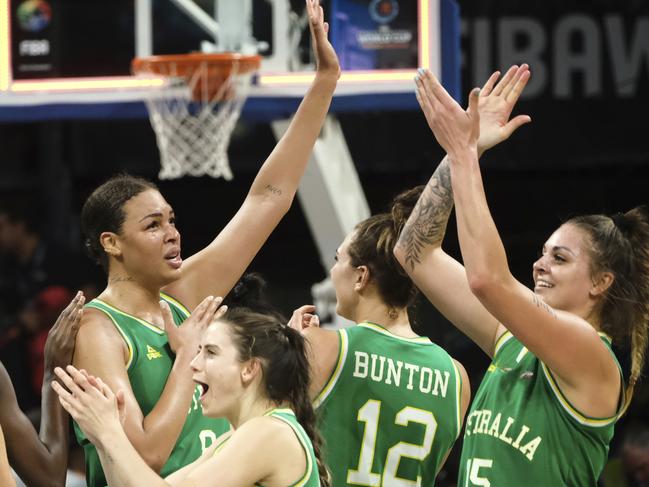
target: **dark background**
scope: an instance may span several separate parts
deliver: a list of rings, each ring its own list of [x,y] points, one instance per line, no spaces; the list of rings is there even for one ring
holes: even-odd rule
[[[574,214],[623,211],[647,202],[649,175],[649,147],[646,115],[649,104],[649,5],[641,0],[558,1],[536,0],[507,1],[461,0],[463,93],[484,82],[490,71],[525,61],[531,65],[532,81],[515,112],[530,114],[533,120],[507,142],[483,156],[482,167],[489,204],[506,247],[512,272],[524,283],[531,283],[531,265],[543,242],[562,220]],[[43,204],[43,220],[48,238],[71,247],[79,247],[78,213],[89,191],[111,175],[122,170],[155,179],[160,165],[154,136],[147,119],[111,120],[70,120],[0,124],[0,190],[4,195],[27,191]],[[442,155],[420,113],[410,111],[385,113],[378,110],[338,115],[372,211],[381,211],[400,190],[426,182]],[[232,139],[230,153],[235,179],[230,182],[199,177],[159,183],[163,194],[174,207],[183,236],[183,252],[186,257],[207,244],[234,214],[257,170],[276,142],[268,124],[241,120]],[[98,75],[126,73],[134,50],[132,1],[60,0],[51,2],[58,13],[53,28],[58,44],[54,57],[59,75]],[[298,201],[250,266],[268,279],[271,297],[286,313],[310,300],[310,285],[326,277]],[[155,1],[155,53],[185,52],[195,49],[203,36],[170,2]],[[487,360],[480,352],[423,302],[418,307],[419,322],[425,333],[445,346],[467,366],[476,387]],[[647,386],[640,386],[628,418],[644,420],[647,413]],[[256,0],[255,32],[258,37],[268,37],[267,6],[260,0]],[[453,221],[448,228],[448,251],[459,257]],[[451,458],[447,471],[457,471]]]

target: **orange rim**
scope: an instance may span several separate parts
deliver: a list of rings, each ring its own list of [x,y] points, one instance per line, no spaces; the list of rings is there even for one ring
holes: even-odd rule
[[[224,77],[228,77],[233,70],[238,74],[246,74],[258,70],[261,64],[262,57],[258,55],[244,55],[236,53],[192,53],[188,54],[182,54],[151,56],[132,59],[131,68],[133,74],[150,74],[162,76],[178,76],[188,79],[199,69],[207,69],[211,76],[219,74]]]

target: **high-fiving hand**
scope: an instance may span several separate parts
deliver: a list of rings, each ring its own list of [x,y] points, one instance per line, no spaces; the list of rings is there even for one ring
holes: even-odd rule
[[[480,90],[474,88],[469,97],[469,108],[465,111],[448,94],[439,81],[430,71],[421,70],[415,81],[417,85],[416,95],[420,105],[430,127],[438,141],[450,154],[449,149],[470,148],[476,147],[479,155],[510,137],[513,132],[523,125],[532,121],[528,115],[519,115],[510,120],[511,113],[530,77],[530,72],[527,63],[520,66],[513,65],[499,82],[500,72],[494,72]]]
[[[313,52],[316,60],[316,68],[319,73],[329,73],[336,77],[336,80],[340,75],[340,68],[338,58],[332,46],[327,37],[329,29],[329,24],[324,21],[324,13],[319,0],[306,0],[306,8],[309,20]]]

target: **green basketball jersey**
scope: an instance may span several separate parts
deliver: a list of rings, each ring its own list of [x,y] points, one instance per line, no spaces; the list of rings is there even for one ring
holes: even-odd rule
[[[316,400],[321,418],[321,430],[325,443],[325,460],[332,474],[333,486],[354,485],[379,486],[432,485],[444,458],[458,436],[461,428],[460,406],[461,376],[452,358],[441,348],[425,337],[409,338],[398,337],[377,324],[363,323],[346,330],[339,330],[339,357],[334,372]]]
[[[101,310],[110,318],[128,346],[129,354],[127,372],[133,392],[144,416],[151,412],[161,395],[174,362],[174,355],[169,346],[166,333],[159,328],[143,320],[128,314],[96,298],[85,306]],[[197,387],[183,428],[167,462],[159,474],[164,477],[197,459],[205,448],[209,447],[216,438],[229,429],[229,423],[223,419],[211,419],[203,416],[200,401],[200,391]],[[78,425],[74,423],[75,431],[78,440],[84,449],[86,464],[87,486],[92,487],[102,487],[106,485],[106,481],[95,446],[86,439]],[[161,298],[169,304],[176,325],[180,324],[189,316],[189,312],[176,301],[169,297],[161,294]]]
[[[606,462],[617,416],[609,418],[590,418],[580,413],[563,395],[551,371],[519,341],[507,331],[497,342],[493,360],[486,373],[467,416],[458,486],[564,486],[579,487],[596,486],[598,478]],[[610,340],[601,334],[604,342],[610,350]]]
[[[293,430],[304,450],[306,455],[307,464],[304,474],[300,479],[288,487],[320,487],[320,481],[316,458],[310,438],[298,421],[292,409],[278,408],[267,412],[264,416],[270,416],[278,419],[289,425]],[[214,451],[215,456],[222,449],[231,436],[227,436]],[[263,487],[261,483],[256,485]]]

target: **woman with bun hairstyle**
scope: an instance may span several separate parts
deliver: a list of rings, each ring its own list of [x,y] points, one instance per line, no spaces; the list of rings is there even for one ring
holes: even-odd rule
[[[267,487],[303,486],[307,487],[330,486],[329,476],[320,457],[320,438],[317,432],[313,407],[309,395],[310,370],[304,338],[277,318],[241,308],[230,308],[227,313],[210,324],[201,338],[198,355],[191,362],[192,377],[201,390],[202,413],[212,418],[223,417],[232,425],[232,431],[224,434],[198,459],[164,480],[148,466],[131,444],[121,425],[118,402],[111,389],[100,380],[69,366],[66,373],[62,368],[55,369],[63,388],[57,381],[52,384],[63,406],[77,422],[96,447],[105,472],[108,485],[126,487],[145,486],[240,486],[263,485]]]
[[[87,305],[79,331],[73,362],[75,366],[103,379],[112,390],[122,391],[125,411],[124,430],[135,449],[156,472],[167,475],[192,462],[229,426],[225,421],[204,418],[189,365],[196,353],[201,333],[214,316],[220,301],[210,296],[226,296],[289,208],[328,110],[340,71],[337,57],[327,38],[328,27],[318,0],[306,0],[317,68],[314,79],[287,131],[260,169],[240,209],[207,247],[184,261],[181,256],[181,242],[173,210],[152,182],[129,176],[115,177],[96,189],[85,203],[81,219],[87,247],[107,272],[108,285],[98,298]],[[85,451],[88,486],[102,486],[106,484],[95,448],[77,431]],[[202,203],[197,210],[207,214],[219,210],[218,201]],[[202,302],[191,317],[187,316]]]
[[[647,341],[647,322],[649,315],[649,220],[645,210],[637,207],[624,214],[578,216],[565,221],[543,244],[540,257],[532,266],[534,289],[530,290],[511,275],[503,245],[487,205],[478,160],[481,125],[478,106],[491,90],[473,90],[466,112],[451,98],[431,72],[424,71],[417,81],[418,99],[434,135],[449,156],[447,164],[437,171],[404,229],[395,252],[419,288],[441,312],[492,358],[467,418],[458,486],[544,485],[595,486],[605,463],[616,422],[631,400],[632,391],[642,369]],[[442,251],[441,240],[454,202],[463,266]],[[626,388],[621,369],[611,347],[611,340],[630,343],[632,355],[630,376]],[[509,101],[519,95],[524,83],[504,95]],[[529,72],[524,64],[520,80],[528,80]]]
[[[407,310],[418,292],[394,257],[392,251],[402,227],[419,196],[421,188],[415,188],[396,197],[389,213],[374,215],[358,224],[351,234],[347,236],[336,252],[336,261],[330,272],[336,294],[338,315],[357,323],[352,328],[335,331],[318,328],[313,306],[304,306],[294,312],[290,325],[303,332],[311,345],[311,361],[314,371],[311,393],[317,407],[326,450],[325,460],[331,472],[333,485],[395,485],[399,482],[411,482],[420,485],[433,485],[436,476],[460,431],[469,400],[470,389],[465,369],[440,347],[412,330]]]

